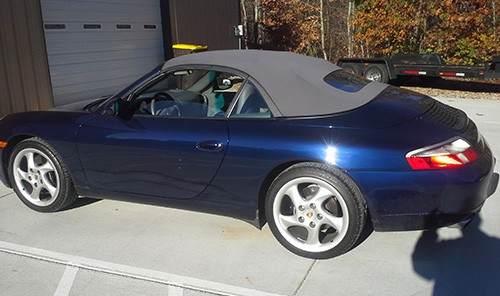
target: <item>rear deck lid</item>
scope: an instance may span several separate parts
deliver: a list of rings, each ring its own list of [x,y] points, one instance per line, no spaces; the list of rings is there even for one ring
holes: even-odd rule
[[[372,100],[366,104],[356,109],[334,116],[334,124],[336,127],[357,128],[369,129],[378,128],[382,128],[399,125],[422,116],[433,109],[434,106],[446,106],[430,97],[411,91],[392,86],[389,86]],[[444,112],[441,107],[437,112]],[[438,118],[441,115],[437,114]]]

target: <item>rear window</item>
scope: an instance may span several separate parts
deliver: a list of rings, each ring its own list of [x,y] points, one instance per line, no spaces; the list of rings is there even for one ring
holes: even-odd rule
[[[324,79],[325,82],[331,86],[343,91],[353,93],[357,92],[372,81],[366,79],[344,70],[337,70],[327,75]]]

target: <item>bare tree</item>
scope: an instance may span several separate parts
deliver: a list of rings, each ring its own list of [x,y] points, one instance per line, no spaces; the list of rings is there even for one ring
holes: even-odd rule
[[[324,10],[324,1],[322,0],[320,0],[320,25],[321,45],[321,51],[325,60],[328,60],[328,57],[326,53],[325,44],[325,29]]]
[[[329,60],[334,61],[341,57],[352,56],[354,51],[354,31],[352,19],[355,13],[356,4],[356,0],[287,0],[275,1],[274,5],[279,5],[282,7],[286,7],[296,3],[300,6],[309,7],[308,12],[304,15],[298,15],[292,16],[294,13],[292,9],[284,9],[287,11],[281,11],[279,17],[288,18],[294,22],[300,24],[308,21],[308,29],[302,33],[314,37],[313,40],[306,41],[308,36],[297,37],[292,26],[288,28],[284,27],[279,31],[284,35],[279,39],[273,38],[268,34],[274,34],[278,32],[270,32],[264,28],[269,28],[269,20],[272,19],[272,22],[278,22],[275,8],[269,5],[269,0],[240,0],[243,20],[245,27],[245,46],[248,48],[268,48],[270,45],[274,49],[290,50],[294,47],[282,47],[280,43],[292,42],[290,39],[304,38],[301,42],[307,42],[307,46],[299,51],[307,54],[321,57]],[[315,42],[314,38],[319,38]]]
[[[240,4],[242,17],[243,33],[243,40],[244,46],[247,50],[248,48],[248,33],[247,35],[248,27],[248,17],[247,10],[245,4],[245,0],[240,0]]]

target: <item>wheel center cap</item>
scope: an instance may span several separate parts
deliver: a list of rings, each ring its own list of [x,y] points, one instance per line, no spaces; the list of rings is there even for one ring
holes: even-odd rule
[[[305,214],[307,215],[306,216],[310,219],[314,216],[314,213],[313,212],[309,212]]]

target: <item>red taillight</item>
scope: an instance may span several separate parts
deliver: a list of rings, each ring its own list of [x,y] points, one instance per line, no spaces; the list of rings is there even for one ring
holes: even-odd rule
[[[453,139],[451,141],[416,150],[409,152],[406,156],[407,161],[414,170],[439,169],[460,167],[468,163],[475,161],[479,156],[472,146],[470,146],[464,139]]]

